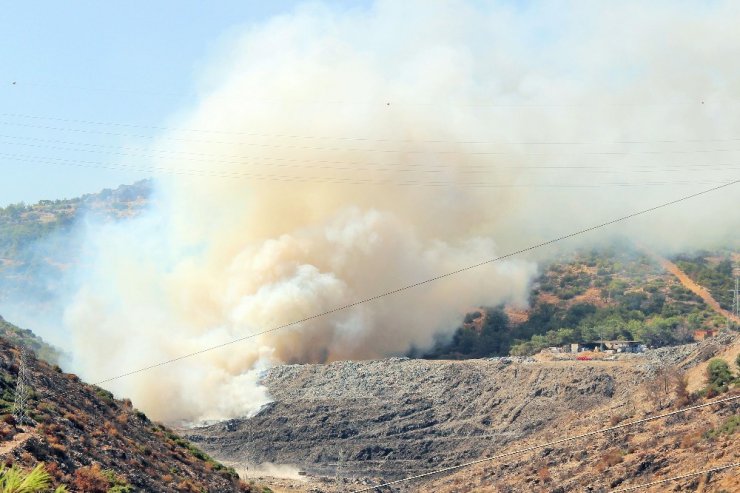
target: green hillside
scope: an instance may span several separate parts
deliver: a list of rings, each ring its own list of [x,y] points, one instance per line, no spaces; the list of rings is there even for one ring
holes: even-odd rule
[[[43,310],[43,304],[59,294],[65,288],[60,284],[66,270],[78,261],[81,247],[79,220],[88,217],[103,220],[120,220],[135,216],[150,202],[151,184],[147,180],[130,185],[123,185],[113,190],[107,189],[95,194],[90,194],[77,198],[61,200],[44,200],[32,205],[22,203],[12,204],[0,209],[0,305],[9,300],[30,303],[29,310]]]
[[[0,315],[0,336],[13,344],[17,346],[23,346],[31,350],[41,359],[51,364],[57,364],[61,355],[58,349],[50,345],[30,330],[26,329],[22,329],[8,322]]]
[[[452,358],[533,354],[546,347],[605,339],[637,340],[654,347],[691,342],[695,331],[701,329],[719,329],[727,326],[727,320],[710,309],[701,299],[686,288],[671,274],[667,272],[651,256],[626,243],[612,248],[578,252],[569,257],[563,257],[547,266],[533,285],[528,309],[523,310],[505,306],[487,307],[467,315],[451,340],[439,343],[429,357]],[[687,272],[700,283],[706,282],[713,294],[726,288],[736,262],[728,255],[712,264],[696,256],[682,256],[681,266],[696,268]]]

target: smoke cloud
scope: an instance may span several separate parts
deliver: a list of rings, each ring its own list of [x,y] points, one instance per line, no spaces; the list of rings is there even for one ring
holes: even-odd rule
[[[503,2],[485,8],[469,2],[379,2],[367,9],[343,10],[312,4],[226,39],[210,67],[202,73],[202,96],[195,106],[178,115],[156,145],[152,166],[177,170],[157,180],[157,198],[148,213],[123,223],[89,224],[78,289],[65,314],[76,371],[94,381],[249,335],[515,250],[554,236],[733,179],[737,173],[737,139],[740,66],[737,4],[718,2],[707,5],[638,2],[550,4]],[[190,421],[248,415],[270,399],[258,383],[259,371],[278,362],[310,362],[380,357],[431,346],[435,334],[453,330],[467,306],[502,303],[525,304],[531,281],[549,250],[511,258],[414,289],[106,384],[158,419]],[[715,217],[737,228],[740,218],[726,191],[564,244],[564,249],[628,234],[661,250],[708,246],[734,239]]]

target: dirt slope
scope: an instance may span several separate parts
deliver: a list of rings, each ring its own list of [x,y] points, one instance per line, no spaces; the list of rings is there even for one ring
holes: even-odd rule
[[[0,337],[0,459],[6,464],[16,464],[24,468],[31,468],[43,461],[57,484],[66,484],[73,491],[106,492],[114,486],[131,487],[114,491],[181,492],[228,492],[251,491],[247,485],[241,485],[234,471],[219,464],[164,426],[150,421],[144,414],[134,409],[129,401],[116,400],[105,390],[81,382],[75,375],[66,374],[31,355],[27,357],[29,395],[27,413],[33,422],[18,427],[11,413],[19,368],[19,349]]]
[[[597,493],[607,492],[619,487],[634,486],[740,461],[739,437],[740,427],[740,399],[730,403],[701,409],[673,417],[602,435],[475,466],[426,482],[407,485],[408,491],[443,493],[494,492],[535,492],[560,493],[582,491]],[[621,422],[628,422],[691,405],[671,391],[658,407],[655,400],[664,381],[660,377],[632,388],[632,394],[620,407],[616,400],[609,405],[585,410],[579,421],[560,419],[552,424],[557,433],[534,434],[501,452],[539,444],[555,439],[580,434]],[[731,362],[740,352],[740,336],[726,335],[714,340],[688,346],[679,351],[661,350],[649,364],[653,372],[659,368],[685,370],[689,380],[703,374],[711,357],[722,357]],[[638,490],[648,493],[675,491],[714,493],[740,493],[740,469],[736,468],[708,475],[703,475]],[[739,388],[723,396],[740,395]]]
[[[234,420],[190,431],[187,437],[218,458],[245,470],[255,463],[291,464],[313,476],[329,478],[319,484],[293,483],[294,491],[350,491],[360,485],[398,478],[472,460],[525,443],[553,438],[569,433],[602,427],[611,420],[644,415],[655,403],[643,389],[661,367],[694,368],[727,346],[727,341],[719,340],[655,351],[643,356],[630,356],[621,361],[539,362],[522,358],[456,361],[391,360],[334,363],[327,365],[291,365],[272,369],[263,377],[275,400],[252,419]],[[465,482],[467,472],[448,480],[435,478],[434,487],[423,482],[407,486],[405,491],[554,491],[550,489],[458,489],[459,484],[480,484],[481,478]],[[585,467],[611,450],[611,445],[595,440],[591,451],[583,455],[575,449],[557,452],[557,457],[569,457],[569,468]],[[510,479],[515,486],[535,474],[526,465],[527,477],[513,474]],[[564,491],[572,491],[592,476],[574,479]],[[563,462],[559,459],[553,463],[553,475]],[[513,462],[520,468],[527,464],[525,459]],[[712,423],[708,416],[701,425]],[[652,427],[646,427],[646,441]]]

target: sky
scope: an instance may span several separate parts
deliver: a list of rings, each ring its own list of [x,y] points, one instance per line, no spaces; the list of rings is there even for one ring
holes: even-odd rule
[[[180,112],[187,110],[207,83],[198,77],[203,66],[233,35],[274,16],[292,12],[301,2],[282,0],[224,0],[214,3],[191,0],[131,1],[11,2],[4,5],[0,25],[4,39],[0,46],[0,206],[21,201],[32,203],[42,199],[70,198],[146,177],[147,173],[105,169],[99,167],[118,163],[126,157],[115,154],[111,147],[129,145],[139,137],[156,135],[159,130],[145,127],[163,126]],[[340,2],[341,8],[364,8],[365,1]],[[91,124],[82,121],[125,123],[136,126],[126,127]]]

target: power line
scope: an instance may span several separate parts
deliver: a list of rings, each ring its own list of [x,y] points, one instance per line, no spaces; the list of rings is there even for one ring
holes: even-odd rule
[[[135,134],[86,129],[28,124],[0,121],[0,125],[6,125],[57,131],[146,139],[162,141],[240,146],[261,145],[250,142],[227,141],[172,137],[163,137],[155,135]],[[386,139],[371,139],[336,137],[269,134],[257,134],[258,137],[290,138],[297,139],[328,139],[351,140],[365,140],[377,142],[421,143],[482,144],[515,145],[526,145],[547,144],[547,142],[521,142],[517,143],[496,141],[447,141],[441,140],[397,141]],[[721,152],[740,152],[740,149],[720,149],[663,150],[591,151],[580,152],[576,155],[622,155],[645,154],[685,154]],[[681,141],[628,141],[606,142],[550,142],[550,144],[575,145],[611,145],[663,143],[704,142],[699,140]],[[465,152],[466,155],[481,155],[552,156],[552,153],[537,152],[490,151],[488,152]],[[429,154],[452,154],[460,151],[434,151],[426,150],[416,152],[416,154],[424,153]],[[6,138],[21,138],[35,140],[35,138],[6,136]],[[103,144],[89,144],[83,143],[78,145],[103,146]],[[334,148],[334,150],[350,151],[348,148]],[[728,142],[740,139],[718,140]],[[407,150],[397,150],[396,152],[410,152]],[[312,149],[307,146],[301,149]]]
[[[667,202],[576,231],[536,244],[490,259],[430,278],[410,284],[350,303],[291,322],[199,350],[133,370],[95,382],[98,385],[150,370],[250,339],[320,318],[364,304],[409,290],[499,261],[593,231],[679,203],[736,185],[740,180],[736,180],[731,182],[698,192]]]
[[[622,144],[681,143],[740,142],[740,138],[712,139],[630,139],[610,141],[551,141],[543,140],[521,141],[489,140],[456,140],[434,139],[401,139],[346,136],[328,136],[254,132],[217,129],[203,129],[139,124],[78,119],[0,112],[0,117],[11,118],[23,118],[35,120],[47,120],[87,125],[120,127],[125,128],[138,128],[162,131],[175,131],[210,134],[238,135],[260,137],[323,140],[358,141],[368,142],[413,143],[429,144],[440,143],[463,145],[463,144],[540,145],[583,145],[606,144]],[[24,124],[2,122],[3,124],[24,126]]]
[[[721,399],[714,401],[688,407],[662,414],[616,425],[573,436],[566,437],[542,444],[534,445],[457,465],[443,468],[365,488],[353,491],[353,493],[360,493],[372,491],[381,488],[415,480],[430,476],[453,471],[479,464],[513,456],[518,455],[536,450],[553,446],[624,428],[630,427],[664,418],[713,405],[740,399],[740,395]]]
[[[740,466],[740,462],[734,462],[736,463],[727,464],[709,469],[698,471],[651,482],[633,486],[613,490],[613,493],[632,491],[656,485],[687,478],[716,472]]]
[[[514,170],[551,170],[576,169],[585,172],[614,172],[614,168],[609,166],[565,164],[549,165],[511,165],[471,164],[455,162],[446,163],[364,162],[360,163],[344,160],[285,158],[262,156],[246,161],[244,156],[182,151],[167,149],[133,147],[37,138],[0,135],[0,138],[19,139],[73,146],[86,147],[81,149],[23,142],[4,141],[0,144],[37,148],[138,157],[157,158],[161,155],[169,154],[201,157],[206,159],[178,158],[178,161],[186,161],[210,163],[268,166],[286,168],[313,168],[346,171],[372,171],[437,173],[454,166],[457,173],[472,174],[488,172],[501,169]],[[691,169],[704,170],[711,167],[719,167],[733,170],[737,169],[737,163],[687,164],[672,164],[667,167],[660,168],[654,163],[636,165],[619,171],[646,173],[651,172],[661,173]],[[647,151],[634,153],[622,152],[613,153],[609,152],[592,154],[612,155],[681,153],[740,152],[740,149],[714,149],[710,150],[676,151]],[[373,152],[377,149],[358,149],[301,147],[244,143],[243,145],[281,149],[311,149],[315,150]],[[523,154],[498,152],[484,153],[468,153],[464,155],[489,154],[520,156],[524,155],[553,156],[541,153]],[[382,150],[382,152],[407,152],[402,150]],[[102,148],[111,150],[89,149],[88,147]],[[440,154],[433,151],[423,152],[430,154]],[[318,164],[321,166],[305,166],[308,164]],[[363,169],[356,166],[368,166]],[[387,168],[379,168],[375,166],[384,166]],[[121,150],[134,152],[121,152]],[[328,166],[334,164],[341,166]]]
[[[442,180],[384,179],[362,179],[354,177],[329,177],[271,174],[223,170],[208,170],[200,168],[174,168],[159,166],[143,166],[83,160],[0,153],[0,157],[14,161],[46,166],[58,166],[113,170],[153,174],[163,174],[198,177],[206,177],[236,179],[249,179],[293,183],[372,185],[387,185],[441,187],[457,186],[461,187],[491,189],[541,188],[546,189],[587,189],[607,187],[632,187],[678,185],[694,186],[698,184],[716,184],[724,182],[704,180],[676,180],[672,181],[658,180],[640,182],[564,183],[499,183],[479,181]]]

